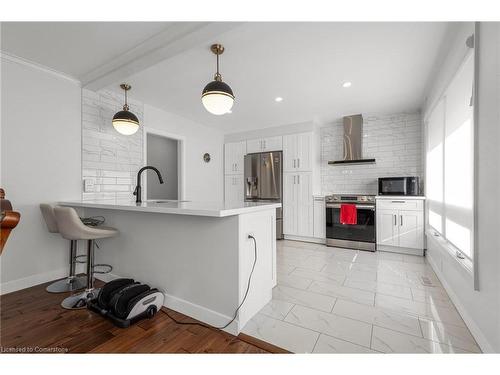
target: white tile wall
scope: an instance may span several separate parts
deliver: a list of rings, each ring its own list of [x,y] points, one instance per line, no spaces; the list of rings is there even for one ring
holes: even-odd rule
[[[423,171],[422,148],[422,125],[421,116],[419,112],[388,115],[372,115],[364,116],[363,133],[363,158],[376,158],[376,164],[369,164],[337,166],[328,165],[328,160],[341,160],[343,153],[343,129],[342,120],[320,129],[321,143],[321,184],[323,193],[358,193],[377,194],[377,181],[378,177],[395,176],[422,176]]]
[[[111,198],[132,197],[132,192],[135,185],[136,173],[143,164],[143,133],[139,131],[131,136],[125,136],[118,133],[112,126],[112,118],[115,113],[122,109],[124,99],[122,94],[104,90],[97,92],[84,89],[82,96],[82,179],[94,179],[94,192],[83,192],[83,199],[104,199]],[[129,100],[130,109],[138,118],[141,123],[143,120],[144,109],[142,103]]]

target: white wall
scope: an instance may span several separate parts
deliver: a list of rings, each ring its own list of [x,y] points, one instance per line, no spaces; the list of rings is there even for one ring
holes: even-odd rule
[[[194,122],[182,117],[146,104],[144,106],[144,126],[179,136],[185,137],[184,145],[185,165],[184,187],[185,194],[184,199],[188,200],[205,201],[223,201],[223,148],[224,136],[221,132]],[[203,157],[204,153],[209,153],[212,160],[208,163],[204,162]]]
[[[499,54],[500,48],[500,28],[498,23],[480,23],[479,52],[478,109],[477,138],[475,144],[477,152],[477,179],[476,183],[477,225],[476,237],[479,290],[474,290],[472,275],[465,271],[449,253],[440,247],[432,237],[428,235],[428,249],[427,254],[433,267],[483,351],[492,352],[500,352],[500,243],[498,235],[500,224],[498,216],[499,209],[500,161],[498,154],[500,118],[499,113],[500,95]],[[467,52],[464,40],[475,31],[471,23],[462,24],[455,30],[454,37],[449,44],[449,51],[444,61],[440,62],[440,69],[434,80],[435,84],[428,90],[425,114],[428,113],[435,101],[441,94],[460,64]]]
[[[77,83],[57,75],[24,63],[16,62],[2,55],[1,112],[1,186],[5,188],[7,197],[21,214],[20,224],[11,234],[1,257],[1,292],[6,293],[13,290],[31,286],[62,276],[68,271],[68,243],[59,236],[47,232],[38,205],[43,202],[52,202],[63,200],[79,199],[81,192],[80,177],[81,163],[81,89]]]

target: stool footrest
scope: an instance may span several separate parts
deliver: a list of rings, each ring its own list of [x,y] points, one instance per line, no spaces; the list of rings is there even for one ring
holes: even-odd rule
[[[107,264],[94,264],[93,269],[93,273],[100,274],[105,274],[110,273],[113,269],[113,267],[111,265]],[[106,267],[109,269],[105,270],[102,270],[96,271],[97,266],[98,267]]]

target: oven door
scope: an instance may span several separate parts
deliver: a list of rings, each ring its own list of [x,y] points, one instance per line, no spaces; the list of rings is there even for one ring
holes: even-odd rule
[[[326,238],[347,241],[360,242],[375,243],[375,205],[358,204],[356,205],[357,211],[357,224],[352,225],[340,223],[340,204],[326,204]]]

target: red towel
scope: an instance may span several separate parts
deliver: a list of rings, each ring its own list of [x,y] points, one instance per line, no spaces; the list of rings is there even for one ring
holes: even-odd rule
[[[356,205],[352,204],[341,204],[340,211],[340,223],[343,224],[357,224],[357,212]]]

